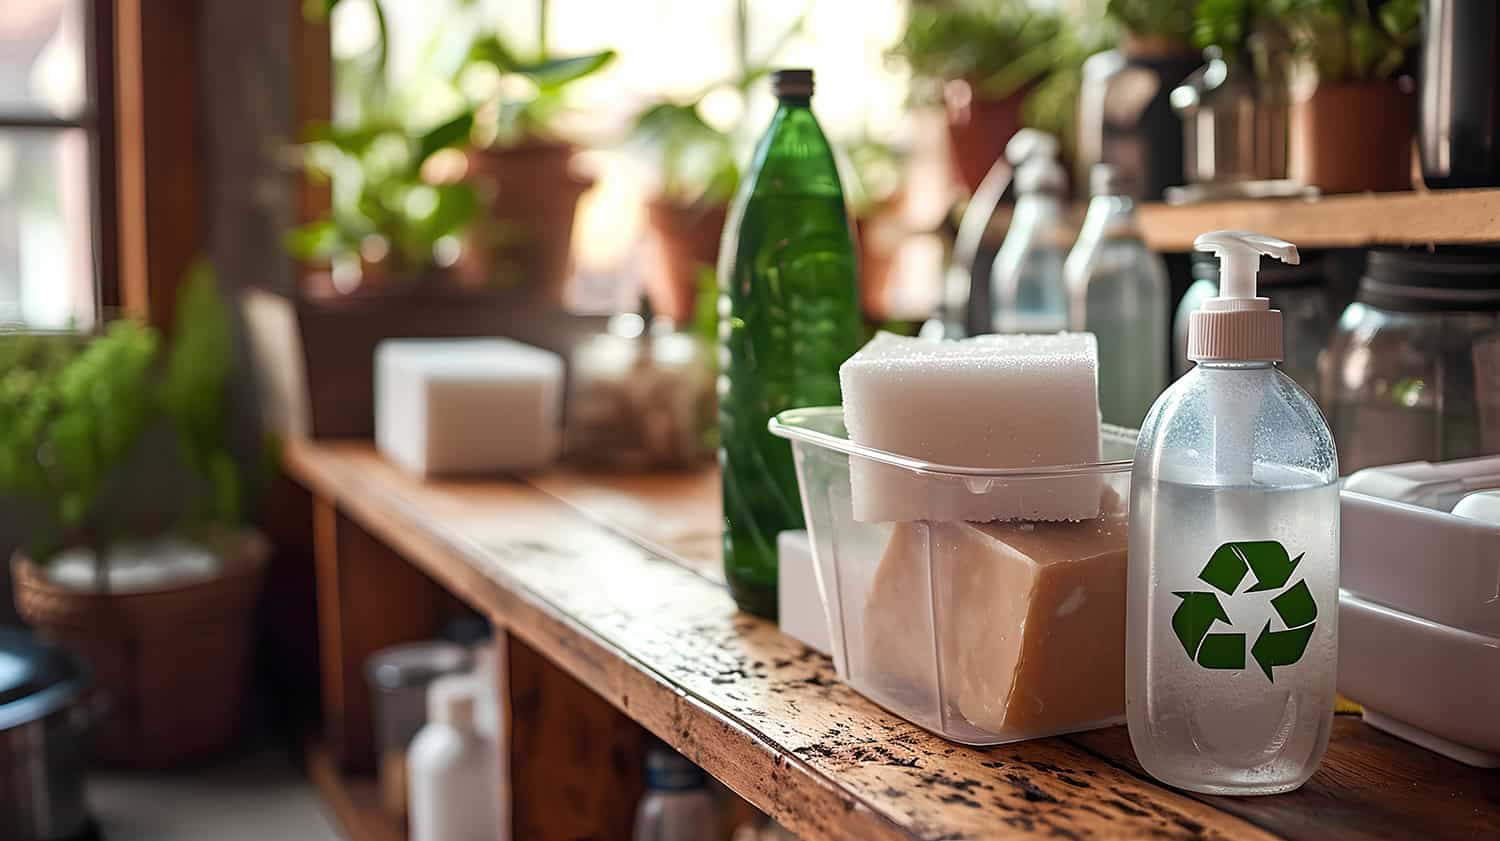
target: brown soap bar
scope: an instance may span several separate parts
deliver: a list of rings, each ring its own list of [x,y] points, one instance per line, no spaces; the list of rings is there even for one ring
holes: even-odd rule
[[[872,585],[865,618],[866,662],[883,684],[909,683],[917,695],[941,676],[947,708],[977,728],[1003,739],[1023,739],[1117,723],[1124,713],[1124,654],[1127,529],[1123,512],[1080,523],[897,523]],[[934,639],[918,630],[928,623],[929,551],[932,622],[936,622],[938,669],[934,671]]]

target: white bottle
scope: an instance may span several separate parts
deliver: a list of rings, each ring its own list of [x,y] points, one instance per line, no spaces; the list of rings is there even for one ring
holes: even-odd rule
[[[1188,354],[1198,365],[1169,388],[1150,410],[1139,436],[1132,477],[1128,566],[1126,708],[1131,741],[1142,766],[1157,779],[1181,789],[1216,794],[1269,794],[1295,789],[1313,774],[1326,748],[1335,701],[1340,507],[1336,450],[1329,430],[1314,401],[1273,363],[1282,358],[1281,314],[1254,293],[1260,254],[1298,262],[1294,245],[1243,231],[1200,235],[1194,246],[1220,255],[1220,296],[1207,301],[1191,320]]]
[[[724,822],[716,801],[706,787],[704,773],[695,765],[668,748],[654,747],[649,751],[646,765],[647,791],[638,805],[632,841],[718,841],[724,836]]]
[[[1057,142],[1051,135],[1032,129],[1020,129],[1007,144],[1006,157],[1015,168],[1014,185],[1018,196],[1010,226],[995,260],[992,274],[993,330],[1003,333],[1049,333],[1068,329],[1068,303],[1063,281],[1063,266],[1072,238],[1060,200],[1066,177],[1056,158]]]
[[[500,759],[494,743],[480,732],[475,722],[475,688],[469,675],[455,675],[436,680],[429,689],[429,721],[416,735],[408,752],[410,841],[492,841],[509,836],[501,793]]]
[[[1100,409],[1104,422],[1137,429],[1151,406],[1167,385],[1168,363],[1167,333],[1168,277],[1164,261],[1146,246],[1137,224],[1133,199],[1121,189],[1114,166],[1100,163],[1091,169],[1091,201],[1077,241],[1067,258],[1064,269],[1072,330],[1094,332],[1098,342],[1098,392]]]

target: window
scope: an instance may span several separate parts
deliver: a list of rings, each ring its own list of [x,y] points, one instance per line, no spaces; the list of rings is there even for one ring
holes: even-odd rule
[[[92,47],[96,25],[95,4],[86,0],[8,0],[0,20],[0,323],[35,328],[88,328],[97,320],[100,309],[98,115],[100,111],[95,73],[96,52]]]

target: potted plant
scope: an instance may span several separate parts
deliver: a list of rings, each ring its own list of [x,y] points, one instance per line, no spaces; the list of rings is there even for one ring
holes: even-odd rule
[[[558,128],[559,117],[566,113],[567,93],[575,84],[605,68],[616,55],[610,50],[575,56],[558,56],[549,51],[547,0],[538,0],[535,54],[524,55],[492,31],[474,39],[454,80],[475,108],[475,145],[468,150],[469,180],[479,188],[484,212],[471,231],[460,273],[480,283],[508,285],[524,278],[550,302],[560,302],[571,268],[569,256],[576,204],[591,182],[572,169],[576,148]]]
[[[646,157],[659,180],[655,194],[646,203],[646,218],[660,255],[660,272],[647,275],[644,285],[656,312],[682,323],[693,310],[697,280],[703,270],[714,270],[729,203],[738,185],[740,174],[732,134],[709,124],[699,112],[701,102],[712,91],[706,91],[686,103],[660,101],[646,108],[637,118],[631,134],[631,144]]]
[[[773,60],[802,28],[801,17],[774,38],[761,59],[749,58],[746,0],[740,0],[735,33],[739,65],[732,78],[716,80],[683,100],[659,99],[646,104],[634,121],[627,144],[657,176],[656,192],[647,203],[647,220],[661,256],[661,272],[647,275],[645,287],[656,312],[682,324],[691,318],[700,277],[704,269],[714,270],[729,203],[739,185],[738,139],[750,132],[743,123],[743,104],[753,87],[771,72]],[[731,103],[729,119],[709,120],[704,105],[715,99]]]
[[[383,36],[366,56],[344,61],[340,83],[357,93],[359,117],[349,122],[311,124],[299,152],[308,177],[334,181],[334,200],[329,213],[288,233],[286,248],[309,267],[308,278],[296,289],[255,288],[243,293],[240,303],[267,423],[275,432],[294,436],[368,438],[374,433],[373,357],[376,344],[389,338],[437,338],[504,335],[564,353],[601,320],[565,314],[556,301],[566,274],[574,203],[581,186],[568,175],[559,184],[526,186],[497,173],[545,146],[537,143],[469,155],[475,135],[497,141],[503,126],[507,137],[536,137],[547,117],[558,112],[564,85],[600,67],[607,57],[516,62],[498,39],[486,35],[461,50],[461,64],[509,68],[501,75],[533,90],[529,98],[471,102],[454,95],[454,111],[428,125],[414,126],[402,117],[411,107],[386,91]],[[379,31],[384,31],[382,6],[371,0]],[[539,155],[560,161],[572,154],[557,156],[558,145]],[[324,0],[322,14],[340,1]]]
[[[950,137],[958,178],[972,194],[1004,149],[1007,141],[1023,123],[1022,107],[1034,87],[1058,61],[1057,41],[1065,25],[1059,14],[1031,9],[1024,0],[957,0],[941,3],[928,1],[912,5],[904,35],[891,54],[905,61],[917,81],[918,98],[940,96],[946,107]]]
[[[427,175],[427,164],[441,151],[466,145],[474,117],[466,110],[430,128],[414,130],[395,118],[377,114],[347,126],[319,122],[309,126],[301,154],[309,177],[321,180],[344,179],[339,196],[325,216],[295,228],[286,236],[286,247],[293,256],[322,271],[308,287],[314,296],[388,292],[444,280],[460,248],[460,242],[479,209],[475,187],[461,180],[437,181]]]
[[[1409,81],[1398,78],[1421,39],[1422,0],[1269,0],[1273,12],[1290,37],[1293,56],[1306,71],[1302,84],[1295,85],[1290,116],[1290,177],[1327,193],[1401,190],[1411,188],[1411,149],[1416,119],[1415,93]]]
[[[228,447],[227,384],[234,356],[227,321],[211,271],[197,268],[179,296],[177,321],[169,349],[155,330],[133,321],[117,321],[99,338],[71,343],[61,352],[36,353],[29,337],[10,337],[0,387],[0,492],[32,513],[30,540],[11,562],[17,612],[40,633],[79,654],[92,665],[96,684],[107,693],[109,711],[93,740],[102,759],[133,764],[175,761],[224,749],[235,737],[248,680],[254,609],[266,560],[265,538],[240,525],[247,489]]]

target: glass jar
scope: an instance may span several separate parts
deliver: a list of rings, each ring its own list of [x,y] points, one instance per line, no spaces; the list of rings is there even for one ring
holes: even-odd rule
[[[1355,301],[1344,310],[1321,367],[1321,390],[1339,450],[1339,463],[1345,475],[1366,467],[1418,460],[1439,461],[1500,452],[1500,301],[1500,250],[1450,247],[1432,251],[1377,250],[1371,253]]]
[[[707,345],[693,334],[675,331],[668,320],[651,320],[648,306],[643,314],[627,313],[612,317],[607,332],[586,339],[573,353],[567,407],[567,459],[584,466],[636,470],[689,467],[707,458],[713,451],[712,433],[715,410],[714,375]]]
[[[1305,252],[1301,265],[1293,266],[1267,261],[1261,267],[1258,279],[1260,294],[1268,298],[1271,307],[1282,311],[1285,357],[1279,367],[1320,403],[1318,361],[1335,322],[1325,289],[1329,269],[1323,256]],[[1193,255],[1191,272],[1194,282],[1185,293],[1178,307],[1173,327],[1174,376],[1180,377],[1193,366],[1186,356],[1187,328],[1190,315],[1208,298],[1216,296],[1219,272],[1218,261],[1214,255],[1198,252]]]

